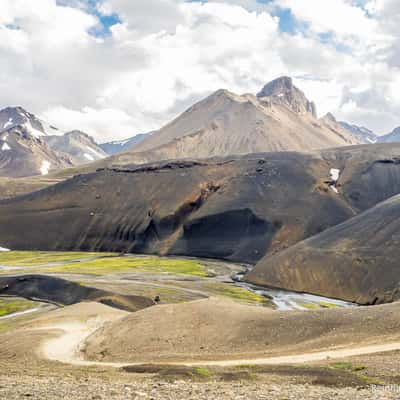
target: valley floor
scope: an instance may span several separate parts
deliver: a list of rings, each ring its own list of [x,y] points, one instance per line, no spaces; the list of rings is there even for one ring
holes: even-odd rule
[[[17,298],[2,299],[10,305],[3,305],[3,312],[34,310],[30,313],[8,314],[9,318],[0,321],[0,399],[74,400],[89,399],[264,399],[278,400],[289,399],[389,399],[400,399],[400,304],[371,307],[339,308],[316,303],[304,307],[304,311],[278,311],[274,303],[263,296],[236,286],[230,278],[243,270],[243,266],[223,262],[185,259],[165,262],[157,258],[113,259],[114,255],[106,255],[100,260],[97,255],[11,254],[0,255],[2,274],[44,273],[123,294],[160,295],[161,304],[133,313],[92,302],[85,302],[56,309],[50,304],[17,302]],[[174,269],[179,261],[185,274],[180,274]]]

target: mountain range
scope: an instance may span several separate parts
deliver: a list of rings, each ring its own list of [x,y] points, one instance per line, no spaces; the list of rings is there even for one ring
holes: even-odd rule
[[[0,243],[3,248],[55,250],[92,250],[206,257],[256,264],[244,279],[254,284],[323,295],[364,304],[389,302],[400,298],[397,237],[400,184],[400,143],[395,143],[400,131],[381,137],[366,129],[338,121],[330,112],[318,120],[315,105],[286,76],[266,84],[258,94],[237,95],[226,90],[219,90],[191,107],[158,131],[123,141],[99,145],[88,135],[79,130],[63,133],[19,107],[5,109],[0,113],[3,128],[0,132],[0,175],[8,177],[0,179],[0,210]],[[8,178],[48,174],[47,178],[14,179]],[[129,149],[109,156],[119,150]]]
[[[369,143],[398,141],[400,137],[398,130],[381,137],[368,129],[336,120],[332,113],[318,119],[316,105],[306,97],[304,93],[293,84],[293,80],[288,77],[281,77],[265,85],[257,95],[250,94],[240,95],[221,89],[194,105],[158,131],[145,134],[139,134],[128,139],[99,144],[89,135],[77,129],[70,132],[64,132],[20,107],[10,107],[0,110],[0,176],[9,177],[19,177],[45,174],[73,167],[72,174],[79,171],[79,166],[85,165],[84,172],[114,165],[140,164],[170,159],[203,158],[274,151],[294,151],[307,152],[320,149]]]
[[[290,78],[282,77],[269,83],[256,95],[238,95],[226,90],[219,90],[193,106],[161,129],[143,140],[130,151],[121,154],[113,159],[115,164],[123,164],[127,162],[141,163],[169,159],[193,157],[201,158],[272,151],[308,151],[324,148],[360,144],[351,134],[338,126],[334,130],[323,121],[316,118],[316,108],[294,84]]]
[[[152,132],[148,133],[143,133],[124,140],[120,140],[108,142],[98,145],[102,150],[109,155],[115,155],[127,151],[131,149],[138,144],[148,136],[152,134]]]

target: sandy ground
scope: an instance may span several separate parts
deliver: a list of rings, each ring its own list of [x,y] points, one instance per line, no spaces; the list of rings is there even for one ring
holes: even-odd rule
[[[395,387],[387,386],[376,387],[353,371],[343,371],[325,367],[337,361],[351,361],[356,365],[364,365],[369,375],[378,376],[379,380],[389,377],[388,384],[400,383],[398,364],[400,356],[400,342],[389,341],[390,335],[378,337],[374,330],[369,330],[371,336],[356,345],[342,346],[327,353],[316,352],[314,347],[283,356],[270,356],[237,360],[227,353],[224,360],[205,360],[214,375],[208,378],[200,377],[199,383],[180,365],[160,367],[160,372],[138,373],[141,367],[135,372],[128,373],[120,368],[124,362],[97,361],[88,363],[83,359],[82,342],[97,329],[106,329],[129,319],[134,315],[96,303],[81,303],[44,314],[38,318],[26,321],[9,331],[0,333],[0,363],[3,373],[0,377],[0,398],[10,400],[26,398],[49,400],[64,398],[70,400],[93,399],[218,399],[269,399],[273,400],[290,399],[338,399],[397,400],[399,396]],[[392,328],[398,331],[395,321],[383,316],[383,311],[389,315],[399,315],[397,305],[392,305],[385,309],[369,308],[362,319],[368,330],[368,318],[375,313],[381,314],[379,327],[384,330],[384,323],[389,333]],[[164,306],[158,306],[138,313],[155,312],[165,314]],[[250,307],[277,316],[280,321],[280,313],[257,307]],[[287,362],[305,366],[297,367],[277,365]],[[204,303],[213,304],[213,300],[200,300],[195,305]],[[131,327],[130,337],[138,333]],[[375,340],[380,344],[373,345],[367,344]],[[159,331],[164,330],[159,319]],[[242,365],[238,368],[239,364],[252,364],[247,367]],[[120,350],[128,354],[126,347]],[[299,318],[307,314],[299,313]],[[231,318],[231,314],[227,314],[226,318]],[[140,323],[138,329],[144,328]]]
[[[105,323],[110,321],[99,316],[89,320],[85,323],[74,323],[55,325],[50,325],[44,329],[54,330],[55,329],[64,331],[61,335],[44,343],[41,349],[41,355],[50,360],[74,365],[87,366],[104,366],[118,368],[126,366],[136,365],[128,362],[113,362],[91,361],[84,360],[82,353],[85,341],[98,329],[102,327]],[[317,361],[341,359],[350,357],[395,351],[400,349],[400,341],[396,342],[366,346],[355,346],[327,351],[317,352],[310,352],[299,354],[295,354],[288,356],[225,360],[215,361],[208,360],[195,362],[186,361],[175,363],[176,365],[193,366],[213,366],[228,367],[246,365],[276,365],[309,363]],[[136,363],[137,366],[143,363]]]
[[[64,363],[86,366],[91,365],[120,367],[126,365],[150,362],[185,365],[197,365],[232,366],[246,364],[296,364],[331,359],[335,359],[400,350],[400,304],[343,310],[326,310],[305,312],[279,312],[260,307],[248,306],[224,299],[211,298],[187,303],[156,306],[134,313],[130,313],[92,302],[82,303],[45,313],[39,317],[29,320],[16,328],[0,334],[1,342],[9,348],[8,341],[13,339],[14,351],[23,350],[26,346],[35,342],[35,338],[40,338],[40,346],[36,346],[36,354],[41,358]],[[203,348],[202,343],[207,343],[208,348]],[[300,330],[301,326],[308,328]]]
[[[307,353],[322,353],[317,358],[322,359],[329,355],[324,352],[345,348],[355,348],[391,344],[390,350],[395,348],[400,341],[400,303],[368,308],[336,309],[301,312],[297,311],[285,312],[273,311],[265,308],[245,305],[219,298],[212,298],[180,304],[170,304],[157,306],[131,314],[101,328],[87,339],[85,349],[88,359],[97,361],[142,363],[147,362],[207,362],[235,360],[267,359],[284,356],[299,355]],[[364,354],[368,349],[358,351]],[[385,350],[378,347],[374,351]],[[280,361],[291,362],[287,358]]]
[[[285,330],[285,324],[291,325],[296,318],[303,324],[305,319],[320,316],[319,323],[323,320],[321,313],[336,317],[334,310],[305,313],[279,313],[257,307],[244,306],[230,301],[218,299],[207,299],[179,305],[168,305],[155,307],[135,313],[124,312],[98,303],[81,303],[51,312],[27,324],[23,329],[37,331],[56,332],[55,336],[42,342],[39,352],[40,357],[64,363],[85,366],[105,366],[119,368],[126,365],[140,364],[149,360],[139,358],[136,363],[132,363],[131,344],[143,340],[154,326],[154,320],[160,326],[159,332],[165,333],[172,328],[167,324],[163,324],[163,315],[173,321],[174,330],[168,334],[177,335],[182,322],[188,313],[192,321],[199,317],[202,324],[201,315],[207,316],[207,331],[217,329],[213,322],[219,321],[220,328],[217,332],[220,336],[225,332],[220,326],[227,325],[232,337],[224,337],[230,347],[235,336],[232,330],[236,324],[239,329],[245,315],[247,323],[252,322],[260,323],[263,319],[271,326],[279,320],[279,329]],[[371,328],[363,341],[357,339],[358,345],[342,343],[341,336],[350,328],[341,325],[340,339],[331,334],[335,327],[330,327],[331,344],[329,349],[319,351],[319,343],[311,335],[306,339],[309,346],[314,340],[314,345],[304,352],[296,351],[299,347],[299,336],[294,329],[291,333],[292,346],[282,336],[273,346],[275,351],[269,356],[260,357],[262,353],[245,358],[238,357],[233,347],[231,352],[227,351],[223,360],[218,352],[215,359],[211,359],[208,351],[204,352],[205,359],[198,359],[202,353],[197,354],[197,361],[193,362],[193,355],[189,354],[184,360],[181,355],[175,360],[168,359],[163,362],[192,366],[200,365],[219,366],[239,366],[245,364],[266,365],[298,364],[326,360],[342,359],[349,357],[400,350],[400,340],[394,341],[391,336],[375,335]],[[365,312],[398,311],[398,304],[377,308],[346,310],[352,316],[351,320],[354,325],[368,317]],[[196,342],[202,339],[203,332],[194,322],[191,333]],[[153,352],[161,352],[154,335],[150,338],[154,347]],[[283,346],[292,350],[290,355],[279,355]],[[140,319],[144,319],[149,329],[144,329]],[[95,361],[85,359],[86,353],[90,354]],[[265,337],[260,336],[257,341],[265,343]],[[380,317],[380,323],[390,322]],[[338,325],[342,324],[342,320],[336,321]],[[181,343],[183,348],[189,344]],[[287,321],[281,320],[284,315]],[[159,364],[164,361],[156,360]]]

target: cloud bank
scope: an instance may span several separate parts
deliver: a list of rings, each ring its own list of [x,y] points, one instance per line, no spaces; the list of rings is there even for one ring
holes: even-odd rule
[[[320,115],[330,111],[339,118],[371,128],[383,134],[400,125],[400,30],[400,3],[395,0],[274,0],[262,3],[255,0],[219,0],[209,1],[157,0],[136,1],[128,0],[62,0],[1,0],[0,5],[0,106],[21,105],[63,129],[79,128],[93,135],[100,141],[125,137],[159,128],[197,100],[220,88],[226,88],[239,93],[256,92],[268,81],[282,75],[292,75],[295,81],[318,106]]]

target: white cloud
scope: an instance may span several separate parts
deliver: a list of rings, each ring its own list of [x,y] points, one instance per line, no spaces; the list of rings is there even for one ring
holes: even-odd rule
[[[311,26],[314,31],[319,33],[332,32],[341,36],[348,36],[361,37],[371,39],[376,32],[376,21],[368,17],[366,11],[362,8],[353,5],[350,0],[278,0],[274,3],[278,6],[291,9],[295,16],[302,20],[307,21]]]
[[[257,92],[264,83],[280,75],[291,75],[308,96],[317,102],[320,114],[330,111],[339,116],[384,132],[400,124],[399,72],[400,58],[399,34],[398,30],[400,7],[398,0],[367,0],[362,7],[349,0],[277,0],[271,5],[260,4],[255,0],[216,0],[206,3],[177,0],[103,0],[98,7],[98,12],[109,15],[117,14],[121,22],[113,26],[109,37],[95,37],[91,32],[101,24],[81,0],[65,0],[62,6],[51,0],[0,0],[0,106],[20,104],[65,129],[81,128],[101,140],[120,138],[157,128],[209,93],[222,87],[238,92]],[[288,7],[298,20],[306,23],[305,31],[291,35],[279,32],[279,20],[270,13]]]
[[[77,127],[82,131],[93,134],[100,143],[109,141],[110,135],[113,137],[125,138],[135,135],[138,131],[145,130],[145,127],[137,126],[138,120],[123,111],[116,109],[97,109],[85,107],[81,110],[73,110],[60,106],[52,108],[41,115],[44,120],[52,121],[56,126],[65,131],[72,130]],[[138,130],[132,130],[133,126]]]

